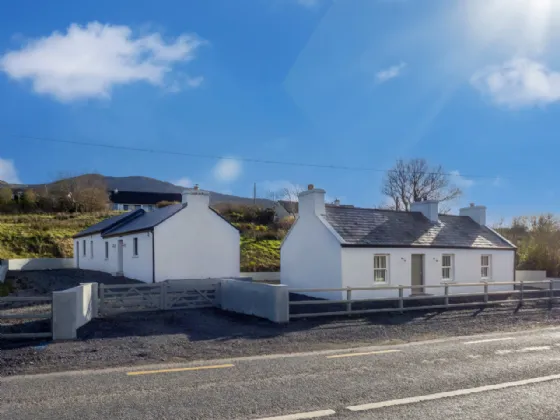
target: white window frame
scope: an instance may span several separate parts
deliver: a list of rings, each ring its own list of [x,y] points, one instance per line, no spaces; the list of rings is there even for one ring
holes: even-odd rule
[[[108,260],[109,258],[109,242],[107,241],[105,241],[105,260]]]
[[[454,261],[454,254],[446,253],[447,254],[442,254],[441,259],[441,274],[442,282],[447,283],[453,282],[455,281],[454,270],[455,266]],[[445,278],[443,273],[445,269],[449,269],[449,278]],[[448,256],[450,260],[449,265],[444,265],[444,259]]]
[[[138,239],[139,238],[135,237],[133,239],[133,257],[138,257],[139,255],[139,248]]]
[[[374,254],[373,265],[373,285],[382,285],[389,284],[390,280],[390,254]],[[376,271],[384,270],[385,274],[385,281],[376,281]],[[385,267],[381,268],[376,266],[376,258],[384,258],[385,262]]]
[[[481,280],[484,281],[491,281],[492,279],[492,255],[490,254],[483,254],[480,261],[481,263]],[[483,276],[483,269],[486,268],[487,272],[487,276]],[[484,265],[484,258],[487,258],[487,265]]]

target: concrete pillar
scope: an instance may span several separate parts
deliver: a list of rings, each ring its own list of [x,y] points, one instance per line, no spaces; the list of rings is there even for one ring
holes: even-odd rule
[[[273,322],[280,323],[289,323],[289,291],[288,286],[284,285],[274,285],[273,289],[275,293],[275,312]]]
[[[77,329],[76,324],[77,314],[76,295],[77,291],[72,289],[53,293],[52,310],[52,324],[53,340],[72,340],[77,338]]]

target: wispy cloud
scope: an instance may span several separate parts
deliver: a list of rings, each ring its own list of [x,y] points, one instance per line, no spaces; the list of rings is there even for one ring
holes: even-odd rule
[[[389,67],[376,73],[375,77],[377,83],[384,83],[395,78],[399,77],[407,66],[407,63],[401,62],[400,64]]]
[[[12,160],[4,159],[0,158],[0,180],[12,184],[17,184],[21,183],[21,182],[18,176],[14,162]]]
[[[212,172],[215,179],[217,181],[225,183],[229,183],[234,181],[239,178],[242,172],[242,163],[234,158],[220,159],[214,167]]]
[[[194,59],[195,52],[203,43],[197,36],[184,34],[167,43],[158,32],[136,37],[129,27],[92,22],[84,26],[72,23],[65,33],[55,32],[48,36],[31,40],[20,49],[8,52],[0,57],[0,69],[15,80],[30,80],[35,93],[50,95],[61,101],[69,101],[88,98],[110,98],[113,87],[139,82],[143,82],[162,87],[172,84],[174,65]],[[194,77],[187,83],[192,87],[198,86],[203,80],[199,77]]]
[[[516,58],[500,65],[487,67],[478,72],[472,77],[471,82],[481,93],[489,97],[495,104],[513,108],[530,107],[539,105],[543,106],[560,101],[560,73],[549,69],[544,63],[525,58]]]
[[[193,185],[192,180],[186,177],[184,177],[171,182],[175,185],[187,188],[191,187]]]
[[[462,188],[468,188],[472,187],[475,183],[475,181],[462,176],[458,170],[455,170],[450,172],[451,176],[451,180],[457,187]]]

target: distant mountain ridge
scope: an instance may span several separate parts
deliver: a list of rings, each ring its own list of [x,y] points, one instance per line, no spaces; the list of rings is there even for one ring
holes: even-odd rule
[[[0,184],[4,184],[16,189],[24,189],[31,188],[37,190],[43,189],[57,183],[77,178],[103,182],[106,186],[108,190],[160,193],[174,193],[179,194],[183,192],[186,188],[153,178],[141,176],[131,176],[123,177],[105,176],[97,174],[87,174],[77,177],[73,177],[56,181],[51,183],[39,184],[8,184],[0,180]],[[230,195],[210,191],[210,204],[227,203],[249,205],[253,205],[253,198]],[[270,199],[256,198],[256,204],[265,207],[272,207],[275,203]]]

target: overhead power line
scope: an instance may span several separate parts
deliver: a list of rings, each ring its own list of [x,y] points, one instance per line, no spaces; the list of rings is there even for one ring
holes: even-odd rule
[[[361,167],[327,164],[321,164],[300,162],[252,158],[246,157],[236,157],[216,155],[157,149],[153,149],[93,142],[69,140],[55,138],[23,135],[11,135],[11,137],[26,140],[73,145],[78,146],[94,147],[136,152],[171,155],[216,160],[233,160],[254,163],[316,168],[355,171],[364,171],[384,173],[392,171],[390,169],[384,169],[368,167]],[[495,176],[460,174],[461,177],[495,179]],[[443,173],[443,175],[452,176],[457,176],[457,173]],[[441,174],[433,172],[426,172],[426,174]]]

